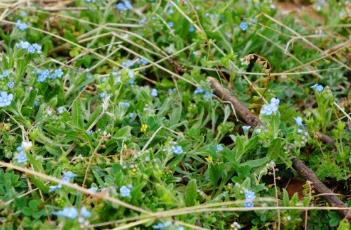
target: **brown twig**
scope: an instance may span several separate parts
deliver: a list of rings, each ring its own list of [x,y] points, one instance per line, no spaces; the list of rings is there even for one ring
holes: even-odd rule
[[[314,135],[314,136],[316,139],[321,141],[327,144],[335,146],[333,145],[335,145],[335,141],[329,136],[325,134],[318,132],[317,131]]]
[[[261,122],[258,117],[252,113],[243,105],[241,103],[236,97],[232,96],[230,92],[219,83],[215,78],[209,77],[208,80],[216,95],[223,100],[231,103],[235,109],[236,112],[239,116],[242,119],[248,124],[255,127],[262,123]]]
[[[293,164],[293,168],[303,177],[307,180],[311,182],[318,193],[322,194],[327,201],[330,205],[336,207],[348,207],[335,195],[331,195],[334,194],[325,184],[321,182],[313,171],[300,160],[297,158],[292,159]],[[260,120],[256,115],[252,113],[234,96],[215,79],[216,78],[209,77],[208,80],[216,95],[222,99],[231,103],[237,112],[240,118],[250,125],[255,127],[262,124]],[[351,217],[347,210],[338,210],[346,219]],[[325,135],[323,135],[329,138],[322,138],[328,143],[334,143],[332,139]],[[320,140],[323,141],[321,137]],[[323,195],[324,194],[329,194],[327,195]]]

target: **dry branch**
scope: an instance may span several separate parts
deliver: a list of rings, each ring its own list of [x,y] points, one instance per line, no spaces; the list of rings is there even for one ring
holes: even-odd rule
[[[293,168],[303,177],[307,180],[311,182],[317,192],[323,196],[331,206],[335,207],[347,207],[347,205],[342,202],[334,193],[324,183],[320,181],[314,172],[300,160],[297,157],[292,159],[293,164]],[[215,94],[220,98],[231,103],[235,109],[240,118],[248,124],[254,127],[258,126],[261,122],[257,116],[249,111],[243,104],[216,80],[215,78],[209,77],[208,81],[213,89]],[[323,134],[319,133],[319,137],[323,136],[328,138],[318,138],[321,140],[325,139],[324,141],[330,144],[335,142],[331,138]],[[351,217],[347,210],[338,210],[346,219]]]

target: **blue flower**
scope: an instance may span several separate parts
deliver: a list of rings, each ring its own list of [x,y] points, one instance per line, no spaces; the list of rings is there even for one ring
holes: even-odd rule
[[[63,172],[63,174],[62,181],[66,182],[70,182],[72,180],[76,177],[76,174],[72,173],[74,172],[68,171],[67,172]]]
[[[254,206],[253,202],[256,197],[255,192],[249,190],[245,190],[245,201],[244,206],[248,208],[249,208]]]
[[[171,28],[175,27],[174,26],[174,23],[172,22],[168,22],[167,25]]]
[[[13,99],[13,94],[10,94],[4,91],[0,91],[0,107],[5,107],[10,105]]]
[[[183,148],[179,145],[175,145],[171,147],[171,149],[173,153],[173,154],[178,155],[182,154],[183,152]]]
[[[261,109],[260,113],[264,115],[271,115],[279,110],[278,109],[278,108],[280,101],[278,98],[272,98],[269,104],[265,104]]]
[[[303,123],[303,119],[299,116],[294,118],[295,120],[296,125],[299,126],[304,126]]]
[[[84,217],[82,218],[87,218],[91,217],[91,213],[87,208],[83,207],[80,209],[80,216]]]
[[[133,7],[130,1],[128,0],[124,0],[119,2],[116,4],[116,9],[120,11],[125,11],[133,9]]]
[[[250,190],[246,190],[245,193],[245,200],[249,200],[253,201],[256,197],[255,192],[254,192]]]
[[[62,185],[60,184],[56,185],[53,185],[49,186],[49,192],[53,192],[62,188]]]
[[[16,26],[19,30],[23,31],[27,29],[28,27],[28,25],[20,20],[17,20],[16,22]]]
[[[63,172],[62,181],[65,182],[71,182],[74,178],[75,176],[76,178],[76,174],[72,173],[74,172],[68,171],[67,172]],[[60,184],[56,185],[53,185],[49,187],[49,192],[53,192],[62,188],[62,185]]]
[[[168,90],[168,94],[172,94],[176,92],[176,89],[175,88],[171,88],[169,89]]]
[[[149,63],[148,60],[147,60],[143,58],[142,58],[139,60],[139,64],[142,65],[147,65]]]
[[[195,89],[194,94],[201,94],[205,92],[205,90],[199,87]]]
[[[248,23],[244,21],[242,22],[241,22],[239,26],[242,31],[247,31],[248,27]]]
[[[45,82],[48,77],[49,79],[50,75],[50,71],[47,69],[43,69],[41,70],[37,70],[37,81],[43,83],[41,82]]]
[[[10,74],[10,70],[4,70],[0,76],[0,80],[1,79],[8,77]]]
[[[172,223],[171,221],[167,221],[165,222],[161,222],[155,225],[153,225],[153,228],[156,229],[164,229],[169,227],[173,224]]]
[[[94,193],[98,192],[98,188],[96,187],[92,187],[94,186],[91,187],[88,189],[89,191]]]
[[[128,68],[134,65],[135,62],[132,60],[128,59],[124,61],[121,63],[121,65],[122,67],[127,68]]]
[[[251,126],[242,126],[242,128],[244,132],[245,133],[246,133],[250,130]]]
[[[86,3],[95,3],[96,0],[85,0]]]
[[[33,54],[34,53],[40,54],[42,52],[41,49],[42,49],[40,45],[36,43],[34,43],[32,44],[27,41],[22,41],[18,42],[15,46],[17,48],[25,50],[29,53]]]
[[[27,162],[27,158],[25,152],[23,151],[19,151],[19,153],[15,156],[15,160],[20,164],[25,164]]]
[[[102,92],[98,95],[101,96],[99,97],[103,99],[107,97],[107,93],[106,92]]]
[[[7,87],[11,89],[14,88],[15,83],[13,81],[9,81],[11,82],[8,82],[7,86],[9,86]]]
[[[324,88],[322,85],[318,84],[313,84],[315,85],[311,86],[312,89],[318,92],[322,92]]]
[[[254,207],[254,203],[251,201],[247,201],[244,203],[244,207],[246,208],[250,208]]]
[[[27,41],[21,41],[17,43],[16,43],[15,47],[18,48],[27,50],[31,44]]]
[[[93,134],[93,130],[89,130],[85,132],[88,134],[86,135],[90,135],[89,136]]]
[[[56,79],[61,78],[64,74],[61,68],[57,68],[59,69],[55,69],[51,74],[50,78],[52,79]]]
[[[40,54],[42,51],[41,52],[42,48],[39,44],[35,43],[31,45],[30,45],[27,50],[29,53],[33,54],[35,53]]]
[[[120,101],[119,106],[126,109],[130,107],[130,103],[128,102],[121,102]]]
[[[151,94],[152,97],[157,97],[158,96],[158,92],[157,89],[152,89],[150,94]]]
[[[224,149],[222,145],[218,144],[216,146],[216,152],[219,152],[223,150]]]
[[[74,219],[78,217],[78,212],[76,208],[74,207],[65,207],[64,209],[56,212],[53,212],[53,214],[59,217],[62,217],[70,219]]]
[[[65,111],[65,107],[63,106],[61,106],[57,108],[57,112],[60,114],[61,114]]]
[[[191,32],[191,33],[196,31],[196,30],[195,26],[191,25],[189,28],[189,32]]]
[[[122,186],[120,189],[120,193],[121,197],[130,197],[131,193],[132,185],[130,184],[126,186]]]
[[[128,77],[130,78],[128,82],[128,83],[132,85],[133,84],[135,83],[135,74],[134,70],[130,69],[128,71]]]
[[[136,118],[136,113],[131,112],[131,113],[128,114],[129,118],[133,120]]]
[[[213,95],[213,94],[208,91],[205,91],[203,98],[207,101],[211,99]]]
[[[169,5],[171,6],[168,6],[167,14],[170,15],[174,13],[174,11],[173,6]]]

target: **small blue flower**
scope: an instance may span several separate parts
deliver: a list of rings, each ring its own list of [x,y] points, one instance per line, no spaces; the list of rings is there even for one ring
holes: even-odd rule
[[[57,108],[57,112],[60,114],[61,114],[65,111],[65,107],[63,106],[61,106]]]
[[[67,172],[63,172],[63,174],[62,181],[66,182],[70,182],[72,180],[76,177],[76,174],[72,173],[74,172],[68,171]]]
[[[16,43],[15,47],[18,48],[27,50],[30,45],[31,47],[31,44],[27,41],[21,41],[17,43]]]
[[[135,62],[132,60],[128,59],[124,61],[121,63],[121,65],[122,67],[127,68],[132,67],[133,66]]]
[[[120,189],[120,193],[121,197],[130,197],[131,193],[132,185],[130,184],[126,186],[122,186]]]
[[[101,96],[99,97],[103,99],[107,97],[107,93],[106,92],[102,92],[98,95]]]
[[[0,107],[5,107],[10,105],[13,99],[13,94],[10,94],[4,91],[0,91]]]
[[[41,49],[42,49],[40,45],[36,43],[34,43],[32,44],[27,41],[22,41],[18,42],[15,46],[17,48],[25,50],[29,53],[34,54],[32,53],[36,53],[40,54],[42,52]]]
[[[25,164],[27,162],[27,158],[25,152],[23,151],[19,151],[19,153],[15,156],[15,160],[20,164]]]
[[[244,207],[246,208],[250,208],[254,207],[254,203],[251,201],[247,201],[244,203]]]
[[[41,49],[42,49],[40,45],[36,43],[32,44],[27,48],[28,53],[34,54],[35,53],[41,54],[39,53],[41,53]]]
[[[28,25],[20,20],[17,20],[16,22],[16,26],[19,30],[23,31],[27,29],[28,27]]]
[[[196,30],[195,26],[191,25],[189,28],[189,32],[191,32],[191,33],[196,31]]]
[[[128,75],[129,79],[128,83],[132,85],[133,84],[135,83],[135,74],[134,70],[130,69],[128,71]]]
[[[304,126],[303,123],[303,119],[299,116],[294,118],[295,120],[296,125],[301,127]]]
[[[147,19],[145,18],[143,18],[139,20],[139,24],[142,25],[144,25],[146,23]]]
[[[147,65],[149,63],[148,60],[147,60],[143,58],[142,58],[139,60],[139,64],[142,65]]]
[[[171,88],[169,89],[168,90],[168,94],[172,94],[176,92],[176,89],[175,88]]]
[[[207,91],[205,91],[203,98],[207,101],[211,99],[213,95],[211,92]]]
[[[218,144],[216,146],[216,152],[220,152],[224,150],[222,149],[224,149],[222,145]]]
[[[246,190],[245,193],[245,200],[248,201],[253,201],[256,197],[255,192],[254,192],[250,190]]]
[[[174,23],[172,22],[168,22],[167,25],[171,28],[175,27],[174,26]]]
[[[245,190],[245,201],[244,206],[247,208],[253,207],[254,206],[253,202],[256,197],[255,192],[249,190]]]
[[[98,192],[98,188],[96,187],[91,187],[88,189],[90,192],[97,193]]]
[[[116,4],[116,9],[120,11],[125,11],[133,9],[133,7],[130,1],[128,0],[124,0],[119,2]]]
[[[7,86],[9,86],[7,87],[11,89],[14,88],[15,83],[13,81],[9,81],[11,82],[8,82]]]
[[[86,131],[87,135],[91,136],[93,134],[93,130],[90,130]]]
[[[56,212],[53,212],[53,214],[59,217],[62,217],[70,219],[74,219],[78,217],[78,212],[76,208],[74,207],[65,207],[64,209]]]
[[[260,113],[264,115],[271,115],[279,110],[278,109],[278,108],[280,101],[278,98],[272,98],[269,104],[265,104],[261,109]]]
[[[57,68],[59,69],[55,69],[51,74],[50,78],[52,79],[56,79],[61,78],[64,74],[64,73],[61,68]]]
[[[153,228],[156,229],[165,229],[171,226],[172,224],[172,222],[171,221],[167,221],[165,222],[161,222],[155,225],[153,225]]]
[[[158,96],[158,92],[157,89],[152,89],[150,95],[153,97],[157,97]]]
[[[318,84],[313,84],[315,85],[311,86],[312,89],[318,92],[322,92],[324,88],[322,85]]]
[[[243,21],[244,22],[241,22],[239,26],[241,30],[245,32],[246,30],[247,32],[248,27],[248,23]]]
[[[183,152],[183,148],[179,145],[175,145],[171,147],[171,149],[173,153],[173,154],[178,155],[182,154]]]
[[[41,83],[46,81],[46,79],[50,77],[50,71],[47,69],[43,69],[41,70],[37,70],[37,81]]]
[[[205,92],[205,90],[199,87],[195,89],[194,94],[201,94]]]
[[[242,126],[242,128],[244,132],[245,133],[246,133],[250,130],[251,126]]]
[[[136,113],[131,112],[131,113],[128,114],[129,118],[133,120],[136,118]]]
[[[86,3],[95,3],[96,0],[85,0]]]
[[[174,12],[174,10],[172,6],[169,6],[167,12],[168,15],[172,15]]]
[[[119,106],[126,109],[130,107],[130,103],[128,102],[121,102],[120,101]]]
[[[80,216],[87,219],[87,218],[91,217],[91,213],[87,208],[83,207],[80,209]]]
[[[1,79],[8,77],[10,74],[10,70],[4,70],[0,76],[0,80]]]
[[[53,185],[49,186],[49,192],[53,192],[58,190],[62,188],[62,185],[60,184],[56,185]]]

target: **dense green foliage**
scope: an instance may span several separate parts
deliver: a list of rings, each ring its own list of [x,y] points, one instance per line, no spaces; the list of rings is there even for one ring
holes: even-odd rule
[[[133,1],[83,0],[28,4],[11,1],[0,3],[1,14],[0,111],[0,229],[82,229],[102,226],[106,228],[117,227],[139,229],[207,229],[262,229],[267,228],[300,229],[307,225],[311,229],[349,229],[349,224],[335,211],[292,209],[273,210],[275,206],[293,207],[306,206],[328,206],[308,182],[295,191],[300,195],[288,193],[290,181],[299,181],[297,173],[291,168],[291,159],[294,155],[304,161],[346,203],[350,205],[351,146],[350,115],[350,15],[351,7],[348,1],[314,1],[305,5],[307,12],[286,14],[284,6],[267,0],[227,1],[176,0],[172,1],[141,0]],[[210,76],[215,77],[263,121],[263,126],[253,128],[238,120],[230,104],[216,99],[206,80]],[[324,133],[335,140],[335,146],[328,145],[314,137],[316,132]],[[245,57],[254,53],[261,57],[252,67]],[[16,171],[3,167],[5,162],[19,167]],[[54,177],[64,181],[62,185],[42,175]],[[67,182],[76,184],[87,190],[66,186]],[[261,62],[269,62],[271,69],[265,68]],[[145,210],[133,210],[126,203]],[[42,173],[34,176],[25,169]]]

